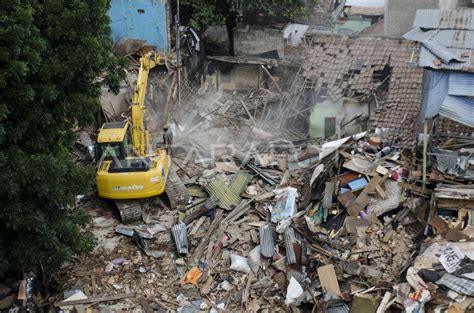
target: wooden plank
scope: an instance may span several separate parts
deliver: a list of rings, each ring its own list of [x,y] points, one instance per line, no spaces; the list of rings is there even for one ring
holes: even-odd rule
[[[380,175],[376,174],[369,182],[367,186],[364,189],[365,192],[369,193],[375,190],[378,185],[383,181],[383,179]]]
[[[352,216],[357,217],[362,210],[367,206],[368,202],[368,195],[367,193],[364,189],[355,200],[349,206],[348,213]]]
[[[474,200],[470,199],[455,199],[453,198],[449,199],[438,198],[437,200],[436,198],[437,206],[438,207],[444,207],[458,209],[465,208],[469,209],[474,208]]]
[[[455,241],[455,242],[463,240],[469,240],[469,236],[465,234],[461,231],[456,229],[450,229],[447,222],[446,222],[438,216],[437,215],[433,215],[430,219],[429,224],[431,226],[439,233],[445,237],[447,239],[451,241]]]
[[[190,235],[192,235],[196,234],[198,230],[199,230],[205,220],[206,220],[207,216],[201,216],[195,225],[190,233]]]
[[[367,206],[368,202],[368,193],[374,191],[388,176],[386,175],[382,177],[380,175],[376,174],[369,182],[368,184],[355,200],[349,206],[348,213],[352,216],[358,216],[361,210],[362,211]]]
[[[341,293],[337,279],[337,278],[333,264],[331,264],[324,266],[320,267],[317,269],[318,275],[320,281],[321,287],[324,291],[327,291],[335,295],[339,296],[342,294]]]
[[[214,208],[209,208],[204,204],[198,208],[193,211],[184,218],[183,222],[187,225],[189,225],[191,222],[200,217],[202,217]]]
[[[129,298],[134,296],[134,294],[130,293],[126,294],[123,294],[107,296],[97,297],[92,297],[85,299],[69,301],[65,301],[55,302],[54,305],[55,307],[66,306],[72,306],[80,304],[86,304],[104,302],[117,300]]]
[[[340,185],[345,185],[349,182],[353,180],[358,179],[360,176],[360,174],[353,172],[349,172],[332,178],[332,180],[341,182],[340,183]]]
[[[203,253],[207,243],[209,242],[209,239],[214,232],[221,223],[222,221],[223,214],[223,210],[218,209],[220,210],[216,210],[216,214],[214,220],[211,225],[211,226],[205,236],[203,237],[190,258],[191,263],[195,261],[199,261]]]
[[[91,279],[92,295],[93,297],[97,296],[97,287],[95,274],[93,274],[95,273],[91,274]]]
[[[340,203],[347,209],[350,207],[351,203],[355,201],[356,199],[356,198],[352,191],[350,191],[350,190],[338,195],[338,197],[337,197]]]
[[[386,195],[384,189],[379,185],[377,185],[375,189],[382,199],[386,199]]]
[[[246,286],[242,295],[242,301],[241,303],[243,308],[246,305],[250,296],[251,285],[253,278],[253,273],[252,271],[248,274],[247,279]]]
[[[261,67],[269,78],[270,78],[273,84],[277,89],[280,94],[283,94],[283,92],[282,90],[277,83],[274,78],[268,70],[264,65],[261,65]]]
[[[249,208],[250,208],[250,204],[255,201],[261,201],[265,200],[274,196],[274,192],[265,192],[257,195],[250,199],[242,201],[241,203],[230,212],[222,222],[224,224],[237,220],[241,216],[246,213]]]
[[[380,166],[377,166],[376,171],[378,173],[385,176],[388,172],[389,174],[389,170],[384,167]]]
[[[239,100],[250,119],[253,125],[257,124],[256,123],[256,122],[253,116],[250,112],[244,101],[240,98]]]
[[[421,186],[417,186],[413,184],[411,184],[404,182],[399,182],[399,186],[402,188],[406,189],[420,193],[427,194],[431,194],[432,192],[432,191],[425,188],[423,191],[423,188]]]

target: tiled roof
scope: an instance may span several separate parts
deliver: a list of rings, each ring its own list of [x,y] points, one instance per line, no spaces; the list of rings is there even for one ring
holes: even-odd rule
[[[368,37],[351,38],[347,36],[320,34],[316,34],[306,39],[310,46],[302,66],[302,74],[315,90],[327,89],[327,96],[333,100],[337,100],[341,97],[357,97],[366,101],[373,101],[373,93],[381,94],[378,89],[388,88],[377,101],[379,110],[371,110],[371,118],[376,127],[388,128],[390,137],[398,141],[411,142],[413,137],[413,130],[420,107],[422,88],[423,69],[417,67],[418,53],[417,44],[406,40]],[[382,86],[384,82],[389,86]]]

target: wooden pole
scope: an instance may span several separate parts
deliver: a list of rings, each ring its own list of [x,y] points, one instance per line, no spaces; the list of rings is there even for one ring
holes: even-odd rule
[[[283,94],[283,91],[282,90],[277,83],[274,78],[270,73],[267,68],[263,65],[261,65],[261,67],[267,75],[271,80],[273,84],[277,89],[280,94]]]
[[[427,164],[428,136],[428,121],[426,118],[424,121],[424,127],[423,146],[423,167],[422,171],[423,177],[423,190],[424,192],[426,182],[427,168]]]

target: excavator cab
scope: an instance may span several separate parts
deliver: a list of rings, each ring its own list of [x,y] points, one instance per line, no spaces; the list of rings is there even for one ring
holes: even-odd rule
[[[151,159],[148,157],[137,157],[133,150],[130,124],[127,122],[114,122],[112,123],[105,123],[99,133],[97,148],[97,154],[101,161],[106,160],[110,160],[111,162],[109,168],[109,173],[130,172],[136,171],[139,172],[149,171]]]
[[[97,174],[97,182],[99,194],[102,198],[117,199],[138,199],[158,195],[164,192],[165,183],[168,170],[169,160],[165,153],[160,153],[150,156],[140,156],[133,150],[131,124],[125,121],[121,122],[105,123],[100,130],[96,147],[96,155],[99,163]]]
[[[132,142],[130,126],[128,122],[113,122],[109,123],[105,123],[99,133],[96,148],[96,155],[99,160],[123,160],[132,155]]]

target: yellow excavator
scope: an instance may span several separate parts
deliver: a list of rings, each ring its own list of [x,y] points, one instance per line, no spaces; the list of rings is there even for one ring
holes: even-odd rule
[[[186,204],[189,198],[186,188],[171,166],[171,159],[165,148],[152,149],[149,139],[149,132],[146,125],[145,116],[146,110],[145,99],[149,74],[151,69],[160,65],[164,65],[165,60],[162,54],[151,51],[140,57],[140,67],[130,109],[131,117],[124,121],[104,123],[99,132],[96,147],[96,156],[99,160],[96,179],[99,197],[115,200],[121,216],[122,222],[127,222],[140,219],[142,214],[141,202],[136,200],[160,195],[166,192],[172,208]]]

